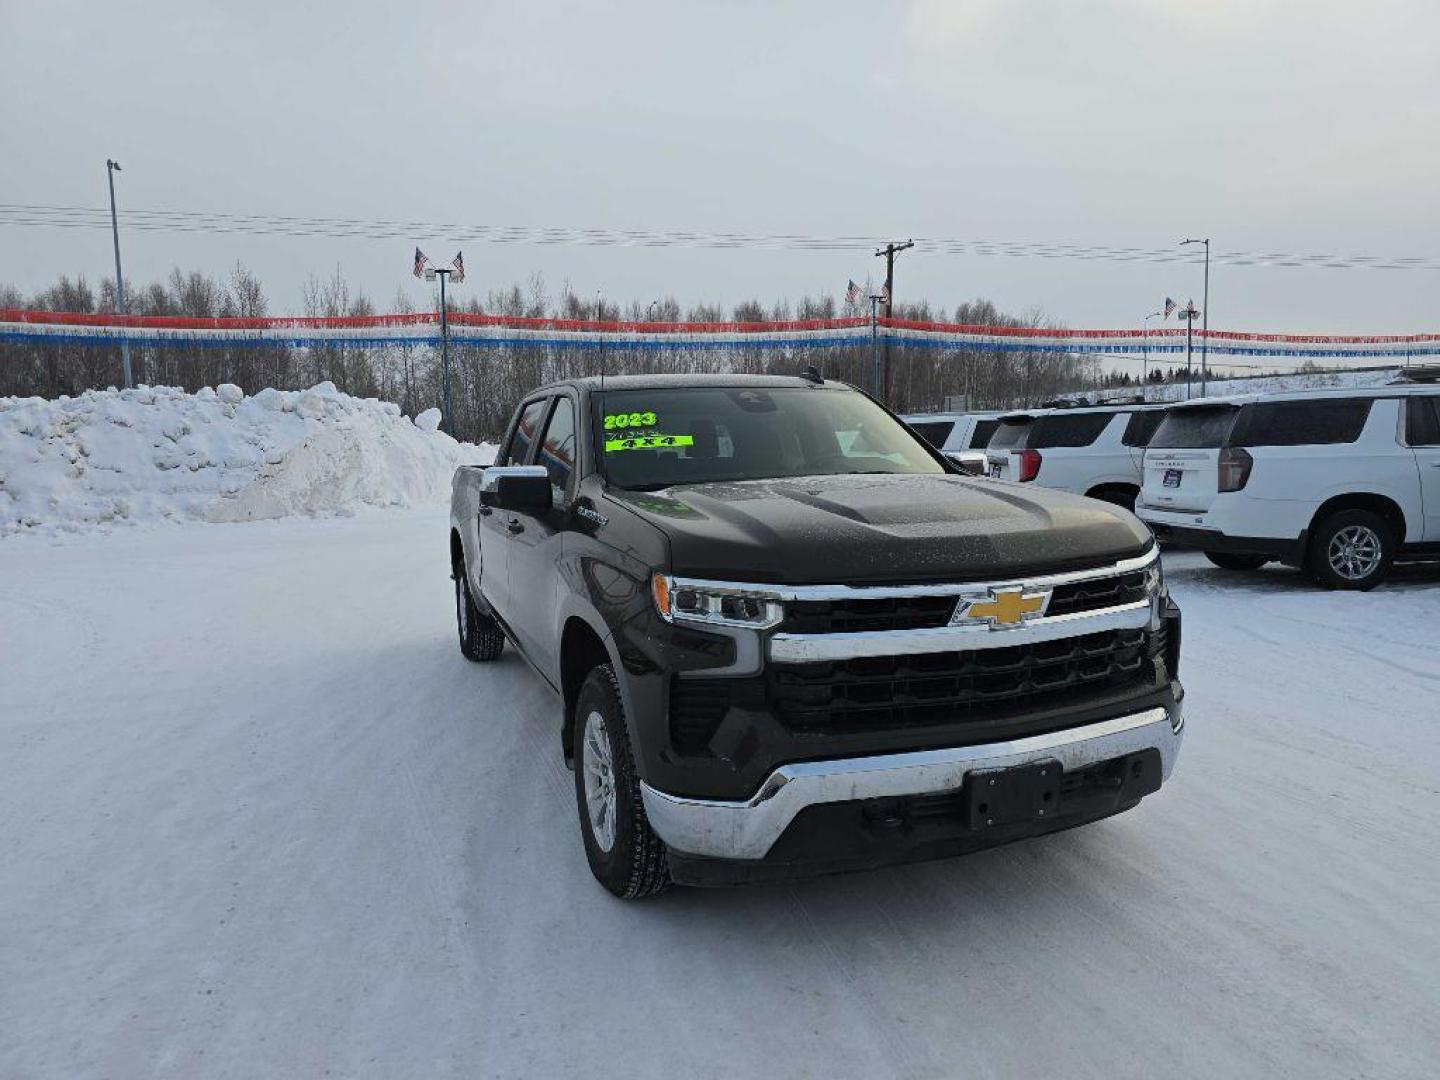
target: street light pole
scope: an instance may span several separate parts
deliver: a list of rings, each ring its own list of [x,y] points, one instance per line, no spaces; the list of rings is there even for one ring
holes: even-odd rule
[[[120,164],[108,158],[106,162],[112,220],[112,233],[116,272],[116,304],[118,314],[123,316],[126,312],[120,250],[118,238],[118,222],[113,175],[121,169]],[[132,372],[127,337],[122,334],[120,341],[123,380],[126,390],[133,386]]]
[[[1203,243],[1205,249],[1204,270],[1204,279],[1202,301],[1202,397],[1207,396],[1208,380],[1208,284],[1210,253],[1210,238],[1201,239],[1186,239],[1181,246],[1196,243]]]
[[[442,360],[442,389],[444,420],[449,433],[453,435],[455,430],[452,409],[451,378],[448,357],[448,317],[446,291],[447,277],[455,271],[451,268],[433,267],[432,271],[440,280],[440,313]]]

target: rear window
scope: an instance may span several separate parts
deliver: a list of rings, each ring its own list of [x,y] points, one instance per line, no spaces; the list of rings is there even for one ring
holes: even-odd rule
[[[1164,417],[1147,446],[1153,449],[1183,448],[1202,449],[1214,449],[1223,446],[1234,422],[1238,409],[1233,406],[1222,406],[1177,408],[1164,413]]]
[[[934,447],[942,450],[954,426],[954,421],[912,421],[909,425],[913,430]]]
[[[1023,447],[1034,420],[1030,417],[1000,420],[987,446],[993,449],[1010,449]]]
[[[1122,436],[1122,444],[1128,447],[1146,447],[1166,415],[1165,411],[1159,409],[1132,413]]]
[[[976,424],[969,443],[969,449],[982,449],[986,448],[999,424],[999,420],[979,420]]]
[[[1440,445],[1440,397],[1422,396],[1410,397],[1408,404],[1407,441],[1410,446],[1433,446]]]
[[[1114,417],[1115,413],[1091,413],[1069,414],[1058,413],[1044,416],[1036,420],[1026,443],[1028,448],[1041,449],[1062,447],[1077,448],[1091,445]]]
[[[1339,444],[1354,442],[1359,436],[1369,415],[1374,398],[1356,398],[1307,401],[1265,402],[1243,406],[1230,438],[1231,445],[1247,447]]]

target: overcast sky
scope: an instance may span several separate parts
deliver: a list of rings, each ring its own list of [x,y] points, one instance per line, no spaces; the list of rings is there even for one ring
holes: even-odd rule
[[[0,203],[105,206],[105,157],[119,159],[121,207],[515,225],[936,237],[1158,247],[1207,233],[1221,250],[1440,257],[1440,4],[1426,0],[922,0],[905,3],[663,2],[351,3],[0,0]],[[869,254],[466,245],[470,291],[503,285],[540,270],[552,288],[622,300],[672,293],[684,303],[833,292],[878,268]],[[1016,313],[1035,307],[1073,327],[1134,325],[1167,295],[1201,298],[1199,267],[1031,258],[904,255],[896,295],[946,305],[981,295]],[[1440,272],[1216,267],[1212,274],[1212,327],[1259,330],[1403,332],[1440,327]],[[385,310],[399,288],[423,305],[429,291],[409,276],[410,242],[130,232],[122,235],[127,278],[138,285],[179,266],[223,272],[239,259],[263,278],[274,314],[298,311],[303,280],[339,266]],[[109,232],[0,225],[0,280],[30,292],[69,272],[97,280],[112,273]],[[447,260],[457,245],[440,231],[413,241]]]

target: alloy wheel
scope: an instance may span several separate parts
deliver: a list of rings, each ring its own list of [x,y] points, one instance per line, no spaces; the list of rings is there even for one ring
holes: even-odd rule
[[[615,838],[616,800],[613,765],[605,719],[598,711],[591,711],[586,719],[582,740],[582,763],[585,799],[592,835],[601,851],[610,852]]]
[[[1340,529],[1331,539],[1327,549],[1327,560],[1332,570],[1341,577],[1350,581],[1361,581],[1373,574],[1378,568],[1382,559],[1382,543],[1375,531],[1367,526],[1356,524]]]

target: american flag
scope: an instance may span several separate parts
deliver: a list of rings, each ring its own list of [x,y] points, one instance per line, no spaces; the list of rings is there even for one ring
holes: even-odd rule
[[[414,262],[412,274],[418,278],[422,277],[425,265],[429,260],[417,246],[415,250]]]
[[[456,280],[463,283],[465,276],[465,272],[463,260],[463,252],[457,252],[457,254],[452,262],[452,266],[456,272]]]
[[[862,293],[860,286],[851,279],[848,283],[848,287],[845,294],[845,302],[851,304],[857,303],[861,297]]]
[[[1170,314],[1174,311],[1177,305],[1175,301],[1170,297],[1166,297],[1164,307],[1163,318],[1168,318]]]
[[[881,288],[880,297],[880,302],[888,306],[891,298],[889,284],[885,283]]]

